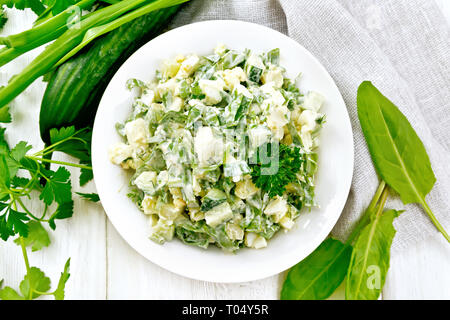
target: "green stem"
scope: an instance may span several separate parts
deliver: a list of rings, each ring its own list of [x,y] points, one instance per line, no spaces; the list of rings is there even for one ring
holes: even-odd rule
[[[373,212],[375,209],[377,204],[380,199],[380,197],[383,193],[387,189],[385,181],[382,180],[379,185],[375,194],[367,209],[365,211],[362,218],[360,220],[357,225],[348,238],[346,242],[347,245],[350,245],[357,236],[359,233],[367,224],[369,222]]]
[[[38,221],[42,220],[38,218],[32,214],[24,204],[22,200],[19,198],[16,199],[17,201],[24,211],[34,219]]]
[[[52,295],[55,293],[53,292],[43,292],[33,289],[33,292],[39,295]]]
[[[74,13],[77,8],[81,13],[81,10],[86,8],[93,4],[96,0],[84,0],[79,2],[75,5],[68,8],[62,12],[57,15],[26,31],[22,32],[18,34],[11,35],[7,37],[2,39],[8,47],[14,48],[18,48],[26,45],[31,42],[34,42],[40,39],[44,39],[48,42],[55,39],[59,36],[52,33],[56,30],[61,30],[60,33],[61,35],[68,27],[68,19],[72,17]],[[50,34],[54,38],[48,38]]]
[[[29,274],[31,269],[29,263],[28,254],[27,256],[26,248],[24,243],[24,239],[23,237],[19,237],[19,241],[21,246],[22,252],[24,259],[25,264],[27,272],[27,274]]]
[[[376,217],[380,216],[382,213],[386,203],[387,199],[389,193],[388,188],[384,188],[383,192],[382,193],[379,205],[377,210],[375,214]]]
[[[92,41],[98,37],[118,28],[124,24],[144,15],[156,10],[180,4],[190,0],[178,0],[164,1],[158,0],[152,3],[147,4],[116,19],[109,23],[90,29],[86,34],[82,42],[77,46],[73,49],[65,56],[59,61],[57,62],[55,66],[59,66],[77,53],[84,47]]]
[[[108,23],[125,13],[138,7],[147,1],[145,0],[124,0],[94,12],[80,22],[80,28],[70,28],[61,36],[52,43],[46,49],[18,74],[12,78],[8,84],[0,90],[0,107],[6,105],[29,86],[33,82],[38,78],[53,69],[55,64],[82,41],[85,34],[89,29],[100,25]]]
[[[381,195],[385,189],[386,185],[385,181],[383,180],[382,180],[378,187],[373,199],[372,200],[367,210],[371,211],[374,210],[379,200]]]
[[[51,160],[48,159],[31,156],[26,156],[26,158],[37,161],[49,163],[57,164],[74,167],[83,169],[92,170],[92,167],[84,165],[61,161]]]
[[[443,227],[437,219],[431,210],[431,209],[425,201],[424,199],[421,203],[425,211],[428,215],[437,229],[441,232],[445,239],[450,243],[450,238],[449,236]]]
[[[28,257],[25,246],[23,237],[19,237],[19,240],[22,251],[27,272],[27,275],[30,275],[31,271],[30,265],[29,262]],[[34,288],[31,285],[31,281],[30,283],[30,287],[28,300],[32,300]]]
[[[57,146],[70,140],[78,140],[84,143],[86,143],[86,141],[80,138],[75,137],[75,135],[87,130],[87,127],[76,132],[71,136],[67,138],[50,145],[39,151],[33,154],[33,156],[37,156],[44,155],[50,153],[52,153],[54,148]]]
[[[42,215],[40,219],[38,220],[43,221],[45,216],[46,216],[48,208],[48,206],[49,205],[45,204],[45,207]]]

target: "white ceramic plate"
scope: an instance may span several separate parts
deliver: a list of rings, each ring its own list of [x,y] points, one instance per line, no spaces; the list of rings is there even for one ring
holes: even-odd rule
[[[308,256],[327,236],[339,218],[347,198],[352,178],[353,166],[353,144],[351,126],[344,102],[333,80],[324,68],[305,48],[281,33],[259,25],[236,21],[207,21],[184,26],[168,32],[152,40],[132,55],[117,72],[104,93],[95,120],[92,147],[92,157],[95,182],[104,208],[110,220],[121,235],[133,248],[146,258],[164,268],[180,275],[195,279],[216,282],[244,282],[268,277],[286,270]],[[148,220],[127,197],[129,176],[123,169],[110,163],[107,152],[109,146],[121,140],[114,125],[125,120],[131,109],[131,96],[124,86],[129,77],[150,81],[162,60],[183,53],[209,54],[218,43],[224,43],[227,47],[240,50],[247,48],[259,52],[281,48],[281,65],[285,67],[290,78],[294,78],[302,71],[303,77],[299,84],[302,91],[315,90],[326,96],[326,102],[322,110],[326,115],[327,120],[321,133],[321,144],[319,150],[319,168],[316,180],[316,200],[320,207],[304,213],[296,220],[296,226],[288,233],[280,232],[268,242],[268,247],[260,250],[242,249],[236,254],[228,254],[213,246],[206,250],[184,244],[176,239],[161,246],[148,239],[149,231]]]

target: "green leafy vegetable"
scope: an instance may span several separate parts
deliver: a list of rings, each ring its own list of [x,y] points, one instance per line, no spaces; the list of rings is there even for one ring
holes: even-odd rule
[[[47,205],[51,205],[55,200],[58,204],[62,204],[72,200],[70,176],[70,172],[63,167],[59,167],[57,171],[47,178],[47,182],[39,198],[44,201]]]
[[[45,158],[48,154],[55,151],[64,150],[69,147],[74,147],[74,153],[87,154],[86,150],[82,151],[81,147],[89,144],[84,138],[85,129],[77,131],[72,127],[52,132],[55,143],[38,152],[30,154],[31,146],[22,140],[11,150],[4,136],[4,129],[0,129],[0,238],[6,241],[10,237],[19,234],[26,242],[26,246],[31,245],[33,250],[37,250],[49,244],[45,229],[39,224],[46,221],[53,230],[56,226],[54,220],[72,217],[73,211],[72,190],[69,171],[61,166],[55,171],[49,169],[43,164],[52,163],[67,166],[77,167],[87,171],[92,171],[90,167],[86,165],[52,160]],[[33,190],[38,193],[45,206],[43,214],[39,217],[28,209],[22,198],[28,197]],[[57,206],[53,213],[49,212],[49,208],[55,201]],[[40,183],[41,179],[45,181],[44,187]],[[23,178],[24,173],[30,178]]]
[[[256,186],[268,193],[271,198],[277,195],[281,196],[284,193],[286,185],[297,180],[296,175],[300,169],[301,163],[300,149],[296,147],[292,148],[282,144],[266,143],[261,146],[255,154],[254,159],[250,161],[251,173],[252,179]]]
[[[312,254],[292,268],[291,268],[283,285],[281,295],[281,300],[319,300],[328,298],[342,282],[345,277],[349,265],[352,252],[352,247],[330,237],[322,243]]]
[[[9,8],[11,8],[15,7],[16,9],[23,10],[27,8],[30,8],[35,13],[38,15],[42,14],[45,10],[46,9],[41,0],[5,0],[1,2]]]
[[[355,243],[347,276],[346,293],[346,299],[351,300],[374,300],[378,299],[385,282],[387,272],[389,268],[390,254],[390,248],[396,232],[393,226],[393,220],[401,213],[394,210],[382,211],[381,206],[379,211],[369,224],[363,229]]]
[[[50,244],[50,240],[49,236],[47,232],[39,221],[33,221],[28,222],[28,235],[24,239],[24,245],[27,247],[31,246],[33,252],[40,250],[44,247],[48,247]],[[20,246],[20,240],[16,239],[14,242]]]
[[[69,258],[66,263],[64,269],[64,270],[61,274],[58,284],[57,288],[53,293],[55,300],[63,300],[65,295],[65,286],[70,276],[69,269],[70,271],[70,258]]]
[[[94,193],[85,193],[75,192],[84,199],[93,202],[99,202],[100,200],[98,194]]]
[[[346,299],[352,299],[356,297],[362,299],[376,299],[383,286],[385,277],[389,264],[389,251],[395,231],[392,224],[398,212],[391,210],[382,215],[383,210],[388,194],[386,183],[382,180],[370,204],[364,213],[361,219],[345,243],[330,238],[326,240],[307,258],[291,269],[283,285],[281,299],[326,299],[336,290],[347,274]],[[362,284],[367,284],[367,289],[362,288]],[[366,275],[366,271],[377,273]]]
[[[25,276],[23,281],[20,284],[20,291],[24,297],[30,299],[34,299],[40,296],[40,294],[35,291],[43,292],[47,292],[50,288],[50,280],[39,268],[35,267],[31,267]]]
[[[446,239],[450,242],[449,236],[434,215],[425,200],[426,195],[430,192],[436,180],[435,176],[432,170],[428,155],[422,142],[407,119],[392,102],[380,93],[371,82],[366,81],[360,85],[357,96],[358,114],[363,132],[376,169],[384,181],[399,194],[404,203],[420,203],[438,230],[443,234]]]
[[[263,70],[260,68],[254,66],[250,66],[249,71],[248,79],[253,82],[258,83],[259,83],[261,77],[263,73]]]
[[[23,297],[19,294],[15,290],[10,287],[6,287],[2,289],[0,284],[0,299],[3,300],[25,300],[24,297]]]
[[[69,171],[63,167],[59,167],[56,171],[49,170],[43,164],[44,162],[62,164],[69,166],[79,167],[81,165],[40,158],[45,156],[47,151],[55,150],[57,146],[69,141],[79,133],[67,134],[56,143],[32,155],[28,154],[32,147],[22,140],[11,150],[4,136],[5,129],[0,128],[0,238],[6,241],[11,237],[18,235],[14,242],[21,246],[27,272],[19,286],[19,292],[10,287],[0,288],[0,299],[9,300],[22,300],[35,299],[42,295],[54,295],[56,299],[62,299],[64,295],[64,288],[69,276],[69,261],[67,262],[56,290],[49,293],[50,287],[50,280],[38,267],[30,267],[27,251],[27,247],[31,247],[31,251],[37,251],[50,244],[50,238],[42,223],[48,222],[49,226],[54,229],[56,219],[64,219],[73,215],[73,204]],[[22,199],[24,197],[30,197],[31,192],[38,192],[45,205],[44,211],[39,217],[29,210]],[[54,201],[59,205],[53,213],[49,212],[49,207]],[[27,173],[29,179],[16,175],[20,173]],[[40,184],[41,178],[46,181],[45,187]],[[71,130],[62,130],[61,132],[71,133]],[[50,214],[50,219],[45,217]]]
[[[5,64],[26,52],[39,46],[54,40],[40,55],[19,74],[10,79],[8,85],[0,90],[0,107],[5,106],[39,77],[44,75],[77,52],[95,38],[119,27],[125,23],[156,10],[180,4],[190,0],[157,0],[150,3],[146,0],[124,0],[114,4],[101,8],[82,17],[75,27],[67,29],[67,21],[73,13],[70,8],[36,26],[22,34],[14,35],[0,38],[0,42],[8,47],[0,52],[0,66]],[[95,0],[84,0],[76,4],[81,8],[91,6]],[[39,10],[39,15],[46,9],[42,4],[43,10]]]
[[[14,210],[9,206],[5,211],[3,215],[0,215],[0,237],[5,241],[11,236],[18,234],[23,237],[28,237],[28,227],[25,222],[30,220],[25,213],[19,212]],[[0,208],[6,207],[6,204],[1,203]]]
[[[0,31],[2,30],[8,19],[4,10],[3,7],[0,6]]]
[[[17,291],[10,287],[1,288],[3,280],[0,283],[0,299],[5,300],[30,300],[35,299],[44,294],[47,295],[53,295],[57,301],[64,299],[65,289],[65,285],[70,276],[69,272],[70,264],[70,260],[69,258],[65,265],[64,270],[61,274],[58,285],[55,291],[51,292],[47,292],[51,289],[51,281],[45,274],[43,271],[36,267],[30,267],[28,264],[28,258],[25,251],[23,251],[27,269],[27,272],[19,286],[20,295]]]
[[[6,105],[0,108],[0,122],[5,123],[10,123],[12,119],[9,111],[9,107],[10,106]]]

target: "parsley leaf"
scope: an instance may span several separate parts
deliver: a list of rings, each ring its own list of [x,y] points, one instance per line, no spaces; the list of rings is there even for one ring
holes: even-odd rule
[[[50,280],[39,268],[35,267],[31,267],[30,272],[26,274],[19,287],[20,291],[24,297],[34,299],[40,296],[40,294],[36,293],[34,290],[41,292],[47,292],[50,288]]]
[[[55,220],[58,219],[60,220],[72,217],[73,213],[73,206],[74,204],[72,200],[68,201],[70,202],[67,202],[60,204],[54,213],[51,217],[48,222],[50,227],[54,230],[56,227]]]
[[[24,300],[24,297],[23,297],[16,291],[10,287],[6,287],[2,289],[0,289],[0,299],[3,300]]]
[[[99,195],[96,193],[87,193],[75,192],[84,199],[93,202],[99,202],[100,200]]]
[[[10,229],[8,226],[6,213],[5,215],[0,215],[0,238],[5,241],[7,241],[9,237],[14,235],[14,234]]]
[[[286,185],[297,180],[296,174],[300,169],[302,161],[299,147],[291,148],[283,144],[271,143],[266,143],[259,147],[257,151],[250,161],[250,164],[252,180],[256,186],[268,193],[271,198],[277,195],[280,196],[284,193]]]
[[[4,2],[8,8],[12,8],[15,7],[16,9],[23,10],[27,8],[30,8],[34,13],[38,15],[42,14],[45,10],[46,9],[44,5],[42,4],[40,0],[5,0]]]
[[[24,237],[28,236],[28,226],[24,223],[30,220],[25,213],[22,213],[12,209],[9,205],[0,202],[0,213],[5,212],[0,215],[0,238],[7,241],[10,236],[13,236],[18,233]]]
[[[80,186],[84,186],[85,185],[90,181],[93,179],[93,171],[88,169],[80,169],[81,173],[79,178],[79,182]],[[91,163],[85,163],[89,165]]]
[[[0,127],[0,153],[3,154],[7,151],[9,151],[9,146],[5,138],[5,134],[6,128]]]
[[[49,7],[52,7],[52,13],[54,16],[58,14],[66,9],[72,5],[77,3],[78,0],[42,0],[43,3]]]
[[[51,205],[55,200],[58,204],[62,204],[71,201],[71,191],[70,172],[63,167],[59,167],[57,171],[53,173],[51,177],[47,177],[47,182],[39,198],[44,201],[47,205]]]
[[[25,221],[29,221],[30,220],[25,213],[19,212],[10,208],[9,208],[8,212],[9,210],[7,221],[7,226],[11,232],[14,232],[14,234],[18,234],[23,237],[27,237],[28,235],[28,227],[25,223]]]
[[[48,234],[39,221],[31,221],[27,224],[29,231],[27,237],[23,239],[24,243],[26,247],[31,246],[33,252],[40,250],[44,247],[48,247],[50,243],[50,239]],[[16,239],[14,242],[20,246],[20,240]]]
[[[0,122],[5,123],[10,123],[12,120],[11,115],[9,111],[9,106],[7,105],[0,108]],[[1,23],[1,16],[0,19],[0,29],[2,28]]]
[[[27,142],[23,141],[20,141],[11,151],[11,157],[18,162],[20,162],[24,157],[29,150],[32,149],[32,146],[28,145]]]
[[[70,258],[69,258],[66,263],[64,269],[64,270],[61,274],[58,284],[57,288],[53,293],[55,300],[63,300],[65,295],[65,286],[70,276]]]
[[[92,131],[89,127],[83,130],[76,131],[74,126],[69,127],[65,127],[58,129],[54,128],[50,130],[50,142],[55,145],[52,149],[52,151],[58,151],[63,152],[79,159],[83,163],[90,163],[91,159],[91,150],[90,148],[92,135]]]
[[[4,155],[0,153],[0,199],[4,197],[9,195],[10,179],[10,170],[7,164],[6,158],[5,155]]]
[[[4,11],[3,7],[0,6],[0,31],[2,30],[8,19],[5,12]]]

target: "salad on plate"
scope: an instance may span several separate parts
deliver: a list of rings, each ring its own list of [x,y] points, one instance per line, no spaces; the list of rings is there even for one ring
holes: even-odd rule
[[[317,170],[317,148],[319,144],[318,135],[325,116],[319,112],[324,100],[321,94],[312,91],[302,94],[297,85],[298,79],[292,80],[285,76],[286,71],[280,64],[280,50],[276,49],[263,53],[257,53],[250,50],[236,51],[219,44],[210,55],[200,56],[195,54],[181,55],[165,60],[153,79],[147,82],[131,78],[126,84],[134,95],[131,113],[126,121],[117,125],[117,130],[124,140],[110,147],[109,156],[111,162],[132,171],[129,196],[150,220],[150,239],[161,244],[176,237],[186,244],[207,248],[211,243],[231,253],[245,247],[259,249],[267,246],[267,241],[281,230],[288,231],[294,227],[296,219],[302,211],[316,205],[314,201],[314,176]]]

